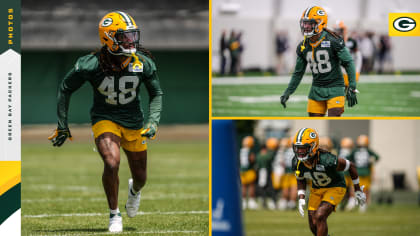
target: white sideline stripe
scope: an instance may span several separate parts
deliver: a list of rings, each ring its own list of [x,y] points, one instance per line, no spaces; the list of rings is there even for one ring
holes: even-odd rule
[[[230,77],[216,78],[212,78],[212,85],[252,85],[275,84],[287,84],[290,82],[291,76],[274,76],[270,77]],[[358,83],[399,83],[420,82],[420,75],[361,75]],[[312,84],[312,76],[304,76],[300,84]]]
[[[99,198],[57,198],[29,199],[23,199],[20,201],[29,203],[36,202],[54,202],[75,201],[84,201],[91,202],[102,201],[106,201],[106,197],[103,197]],[[170,194],[166,195],[160,195],[154,196],[152,195],[142,196],[142,200],[153,200],[172,199],[199,199],[208,198],[208,195],[203,194],[179,195],[173,194]]]
[[[207,231],[191,231],[185,230],[187,231],[173,230],[168,230],[166,231],[134,231],[136,232],[129,231],[118,233],[118,235],[131,234],[166,234],[183,233],[188,234],[203,233]],[[68,234],[58,234],[62,236],[69,235],[115,235],[115,233],[107,232],[102,232],[86,233],[82,233],[78,232],[80,233]],[[40,234],[37,234],[37,236],[40,236]],[[32,233],[31,236],[33,235]]]
[[[109,213],[67,213],[63,214],[51,214],[31,215],[23,215],[24,218],[38,218],[57,217],[67,217],[82,216],[80,217],[89,216],[102,216],[109,215]],[[189,214],[207,214],[210,212],[208,211],[183,211],[163,212],[158,211],[156,212],[141,212],[141,211],[136,214],[138,215],[168,215]],[[123,214],[127,214],[125,213],[120,213]]]

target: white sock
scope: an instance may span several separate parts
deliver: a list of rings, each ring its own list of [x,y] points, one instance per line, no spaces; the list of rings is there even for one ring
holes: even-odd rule
[[[118,215],[116,214],[120,213],[120,211],[118,207],[114,210],[110,209],[110,213],[114,215]]]

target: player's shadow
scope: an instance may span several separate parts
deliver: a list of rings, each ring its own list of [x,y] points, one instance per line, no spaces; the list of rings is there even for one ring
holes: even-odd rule
[[[74,232],[85,233],[92,232],[97,233],[101,232],[106,233],[108,232],[108,229],[104,228],[74,228],[70,229],[59,229],[41,230],[34,230],[35,232],[42,233],[69,233],[71,232],[76,233]],[[124,226],[123,231],[135,231],[136,229],[137,228],[129,227],[125,227]]]

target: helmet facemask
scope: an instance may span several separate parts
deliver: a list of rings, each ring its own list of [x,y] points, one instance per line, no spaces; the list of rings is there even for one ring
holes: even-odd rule
[[[311,159],[312,157],[313,150],[316,144],[313,142],[314,143],[297,144],[293,144],[293,150],[299,161],[307,161]]]
[[[110,53],[114,55],[122,55],[131,56],[134,52],[135,54],[136,50],[139,46],[140,33],[139,29],[123,30],[118,29],[114,34],[114,36],[108,35],[107,36],[112,39],[114,43],[112,47],[113,48],[108,48]]]
[[[300,20],[300,26],[302,34],[308,38],[309,38],[319,33],[320,32],[316,32],[318,28],[318,26],[323,22],[318,23],[315,19],[312,19],[304,18]]]

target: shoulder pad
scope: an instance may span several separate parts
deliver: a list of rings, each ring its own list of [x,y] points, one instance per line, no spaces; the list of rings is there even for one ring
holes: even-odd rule
[[[157,69],[154,61],[146,55],[140,52],[138,52],[136,53],[139,58],[139,60],[143,63],[144,69],[144,73],[148,76],[152,75]]]
[[[99,63],[97,55],[93,54],[89,54],[78,58],[78,60],[76,62],[74,67],[75,71],[80,72],[88,72],[97,70],[99,66]]]

